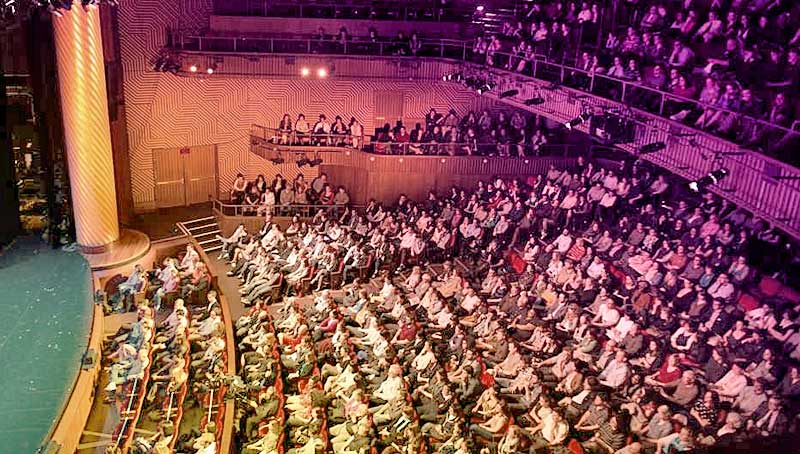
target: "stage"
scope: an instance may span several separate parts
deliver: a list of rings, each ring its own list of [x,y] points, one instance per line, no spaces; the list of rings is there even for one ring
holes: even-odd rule
[[[69,397],[79,372],[82,357],[87,345],[93,314],[91,276],[88,263],[79,253],[54,250],[36,238],[29,237],[18,239],[0,254],[0,366],[0,436],[2,453],[34,453],[50,433],[53,426],[59,419],[65,402]]]

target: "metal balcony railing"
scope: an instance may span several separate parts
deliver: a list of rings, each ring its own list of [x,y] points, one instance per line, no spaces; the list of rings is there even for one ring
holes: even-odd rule
[[[349,55],[373,55],[391,57],[425,57],[442,58],[509,71],[526,76],[579,90],[614,101],[627,104],[646,112],[667,118],[681,110],[710,110],[736,116],[741,129],[762,130],[777,134],[794,136],[800,133],[800,121],[796,121],[789,127],[772,123],[761,118],[755,118],[694,99],[682,97],[641,83],[587,71],[565,64],[549,61],[546,55],[539,54],[526,58],[501,52],[494,53],[489,66],[486,56],[475,53],[471,42],[445,39],[423,39],[411,47],[408,42],[356,40],[341,42],[333,40],[321,40],[310,37],[305,38],[267,37],[235,37],[203,36],[174,31],[170,31],[167,47],[176,51],[222,53]]]

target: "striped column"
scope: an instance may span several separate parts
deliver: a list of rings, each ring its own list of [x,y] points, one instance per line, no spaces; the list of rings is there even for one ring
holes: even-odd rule
[[[119,232],[106,86],[99,12],[97,7],[82,7],[80,0],[74,1],[71,10],[64,11],[61,17],[53,16],[62,117],[75,224],[78,244],[84,252],[95,253],[105,251],[108,245],[119,238]]]

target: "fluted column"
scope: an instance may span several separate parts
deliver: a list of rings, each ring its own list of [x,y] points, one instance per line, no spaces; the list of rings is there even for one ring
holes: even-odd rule
[[[80,1],[74,1],[71,10],[63,11],[62,17],[54,16],[53,20],[64,136],[77,238],[77,242],[85,252],[98,252],[119,238],[119,230],[105,76],[99,10],[95,7],[82,7]]]

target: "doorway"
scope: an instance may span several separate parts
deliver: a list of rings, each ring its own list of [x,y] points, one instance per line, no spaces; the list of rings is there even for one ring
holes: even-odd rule
[[[207,202],[218,197],[217,149],[215,145],[204,145],[191,147],[160,149],[153,149],[153,164],[155,183],[155,200],[156,208],[166,208],[178,206],[185,206]]]

